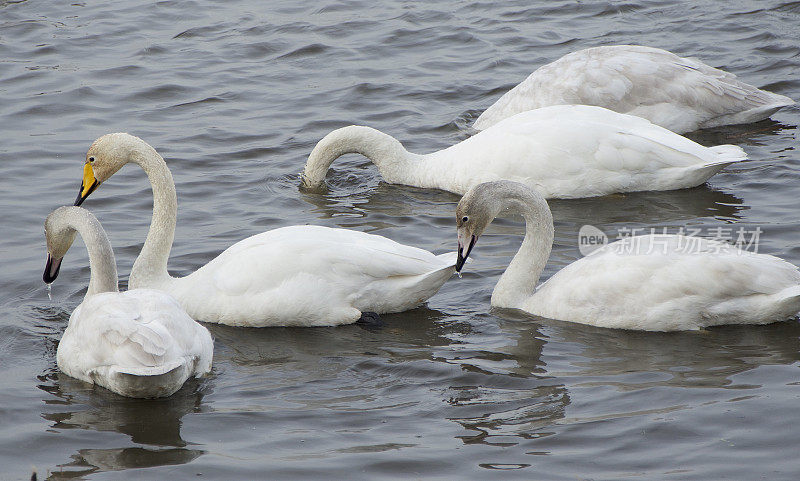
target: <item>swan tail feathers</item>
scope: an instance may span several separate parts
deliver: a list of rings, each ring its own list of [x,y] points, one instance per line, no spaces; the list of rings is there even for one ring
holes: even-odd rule
[[[457,260],[457,252],[450,252],[443,254],[437,255],[436,257],[447,263],[449,268],[449,266],[454,266]],[[466,259],[466,263],[472,262],[472,258]]]
[[[133,366],[117,367],[116,371],[121,374],[139,377],[149,377],[160,376],[171,372],[183,366],[186,360],[181,358],[155,366]]]
[[[800,310],[800,285],[796,285],[784,289],[777,294],[778,302],[783,303],[790,305],[796,305],[799,312]]]
[[[759,90],[759,94],[760,93],[766,94],[764,96],[763,109],[773,109],[777,110],[783,107],[794,105],[796,102],[792,99],[790,97],[779,94],[772,92],[767,91]]]
[[[445,263],[449,265],[455,265],[455,264],[457,260],[457,252],[450,252],[442,254],[436,256],[436,257]]]
[[[170,396],[179,390],[190,375],[191,364],[184,358],[179,358],[170,362],[155,366],[118,366],[108,375],[96,380],[96,383],[124,396],[136,398],[160,398]]]
[[[703,167],[706,167],[714,165],[727,165],[747,159],[747,153],[740,147],[735,145],[725,144],[711,147],[708,148],[717,155],[717,160],[704,164]]]
[[[795,285],[786,288],[773,295],[771,302],[776,313],[775,320],[784,320],[794,318],[800,313],[800,285]]]
[[[794,105],[796,102],[790,98],[785,96],[764,91],[759,91],[759,93],[769,94],[769,96],[758,100],[753,107],[736,115],[735,118],[745,120],[748,122],[737,122],[744,123],[756,121],[767,118],[781,109],[788,106]]]
[[[448,253],[442,254],[435,256],[439,259],[444,262],[443,267],[437,269],[432,271],[431,273],[435,273],[444,272],[452,269],[452,272],[456,272],[454,270],[458,257],[457,252],[450,252]],[[472,259],[468,257],[464,263],[471,263]]]

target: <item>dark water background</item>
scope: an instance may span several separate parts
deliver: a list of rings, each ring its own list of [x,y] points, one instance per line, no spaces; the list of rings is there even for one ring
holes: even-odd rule
[[[240,238],[280,226],[310,222],[372,232],[440,253],[455,248],[454,194],[382,184],[373,165],[355,154],[336,161],[326,194],[300,193],[297,174],[315,142],[332,129],[353,123],[369,125],[396,136],[415,152],[432,152],[466,138],[473,118],[538,66],[574,50],[605,44],[640,43],[699,58],[755,84],[800,100],[800,2],[760,1],[498,2],[468,1],[390,2],[124,1],[72,2],[0,1],[0,479],[25,479],[34,465],[49,479],[485,479],[797,479],[800,472],[800,381],[797,321],[669,334],[617,331],[529,318],[488,308],[492,287],[521,241],[522,225],[516,220],[499,220],[488,230],[464,279],[453,278],[424,308],[386,317],[382,330],[356,327],[244,329],[210,325],[216,344],[213,375],[160,402],[128,400],[59,375],[54,361],[57,342],[88,281],[88,261],[80,241],[68,255],[50,299],[41,278],[45,255],[42,221],[51,210],[75,199],[85,152],[92,140],[107,132],[126,131],[146,139],[166,158],[176,180],[180,208],[170,270],[186,275]],[[760,250],[800,264],[798,106],[756,124],[694,133],[691,137],[705,144],[738,143],[753,159],[713,177],[709,184],[692,190],[553,202],[557,241],[546,277],[578,257],[577,230],[590,223],[612,234],[625,227],[761,227]],[[152,196],[142,170],[128,165],[84,204],[98,215],[113,241],[123,285],[149,225]]]

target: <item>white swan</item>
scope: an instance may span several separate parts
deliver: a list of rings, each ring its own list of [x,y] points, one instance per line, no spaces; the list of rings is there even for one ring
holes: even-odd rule
[[[356,322],[365,312],[390,313],[411,309],[434,295],[454,271],[455,253],[436,255],[422,249],[403,245],[383,237],[350,230],[307,225],[284,227],[249,237],[231,246],[210,262],[186,277],[176,278],[169,276],[167,264],[176,226],[177,201],[173,177],[162,157],[146,142],[129,134],[118,133],[103,135],[93,143],[87,154],[83,180],[76,204],[80,204],[99,185],[127,163],[135,163],[143,169],[151,182],[154,198],[153,216],[150,229],[141,252],[134,264],[129,279],[131,288],[146,287],[165,291],[173,295],[193,318],[204,321],[240,326],[327,326]]]
[[[565,267],[541,285],[536,286],[550,253],[554,235],[552,215],[545,200],[536,192],[518,183],[501,181],[478,185],[461,198],[456,210],[459,252],[458,270],[487,225],[500,213],[520,213],[526,221],[526,234],[519,250],[497,283],[491,298],[492,306],[519,309],[542,317],[603,327],[663,331],[698,329],[720,324],[762,324],[789,319],[800,310],[800,272],[795,266],[776,257],[744,251],[725,243],[680,235],[655,235],[631,237],[607,245]]]
[[[68,375],[86,382],[97,384],[123,396],[142,398],[166,397],[177,391],[190,376],[198,377],[210,371],[213,353],[213,341],[207,329],[191,319],[172,297],[160,291],[145,289],[118,292],[116,265],[110,243],[101,225],[91,213],[79,207],[61,207],[52,212],[45,221],[48,257],[43,279],[48,284],[54,281],[58,274],[62,259],[74,241],[76,232],[80,234],[88,250],[91,274],[88,289],[83,301],[72,313],[57,350],[57,362],[59,369]]]
[[[632,45],[619,45],[590,48],[571,53],[539,68],[523,81],[505,94],[481,114],[474,123],[474,128],[484,130],[502,120],[520,112],[557,104],[580,104],[600,106],[619,112],[643,117],[656,124],[678,133],[722,125],[747,123],[765,119],[781,108],[796,103],[788,97],[762,90],[738,80],[735,75],[713,68],[694,58],[682,58],[663,49]]]
[[[321,185],[333,160],[347,153],[360,153],[375,163],[386,182],[428,188],[437,188],[461,194],[478,183],[502,179],[518,181],[536,189],[547,198],[573,198],[599,196],[619,192],[680,189],[700,185],[726,165],[746,158],[746,154],[738,146],[724,145],[708,148],[638,117],[618,113],[599,107],[576,105],[559,105],[520,113],[444,150],[425,155],[411,154],[394,138],[377,130],[361,126],[349,126],[331,132],[318,142],[308,158],[303,175],[305,187],[316,188]]]

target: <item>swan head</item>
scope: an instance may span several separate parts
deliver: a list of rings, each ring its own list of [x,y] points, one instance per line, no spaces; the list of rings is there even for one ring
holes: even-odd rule
[[[490,183],[482,183],[470,189],[459,202],[456,209],[456,219],[458,243],[456,271],[460,272],[466,260],[481,234],[501,210],[502,205],[499,199],[492,194],[495,190]]]
[[[142,139],[126,133],[110,133],[102,136],[93,142],[86,155],[83,171],[83,175],[79,192],[74,204],[79,207],[83,202],[99,185],[110,177],[126,164],[133,161],[135,155],[149,146]]]
[[[43,275],[43,281],[48,284],[52,283],[58,276],[62,260],[66,253],[74,242],[77,231],[66,222],[66,218],[69,214],[71,209],[77,209],[79,208],[63,206],[50,213],[45,221],[45,234],[48,254],[45,269]]]
[[[528,211],[532,205],[540,204],[549,213],[546,202],[538,192],[518,182],[504,180],[482,183],[474,186],[467,191],[459,202],[456,209],[456,220],[458,240],[458,256],[456,264],[456,271],[460,272],[467,258],[478,239],[488,225],[502,212],[514,213]]]

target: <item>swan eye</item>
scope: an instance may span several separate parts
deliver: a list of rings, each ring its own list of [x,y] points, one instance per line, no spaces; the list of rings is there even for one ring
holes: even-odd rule
[[[462,219],[462,222],[466,222],[465,223],[469,221],[469,217],[468,216],[464,216]]]
[[[95,158],[94,157],[90,157],[89,156],[88,161],[91,163],[95,161]]]

